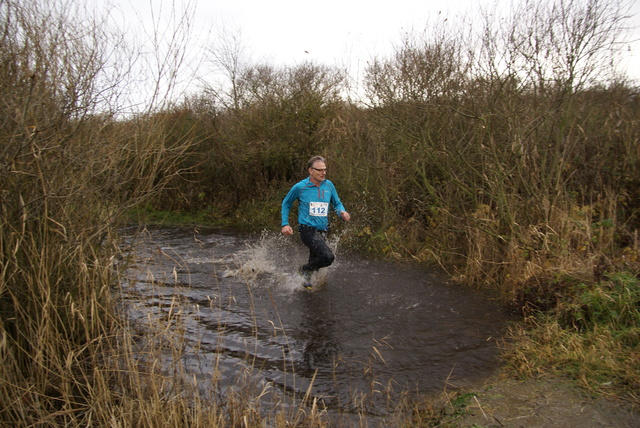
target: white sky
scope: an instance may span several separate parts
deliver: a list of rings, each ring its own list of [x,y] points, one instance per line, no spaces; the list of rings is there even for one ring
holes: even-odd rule
[[[277,63],[283,62],[293,63],[311,59],[319,62],[340,64],[350,56],[358,56],[363,62],[376,54],[389,50],[393,42],[397,41],[401,33],[415,27],[421,28],[428,17],[443,10],[442,6],[437,7],[429,4],[435,2],[412,0],[396,0],[388,2],[382,6],[377,2],[369,0],[327,0],[312,2],[295,0],[265,1],[239,0],[228,6],[217,8],[210,3],[205,6],[201,5],[203,11],[209,10],[212,15],[219,11],[231,22],[237,22],[256,53],[273,56]],[[468,0],[448,0],[448,5],[453,7],[476,3]]]
[[[512,0],[446,0],[440,3],[433,0],[395,0],[380,2],[373,0],[325,0],[312,2],[303,0],[92,0],[97,4],[109,3],[115,6],[111,14],[127,26],[133,28],[139,25],[141,20],[150,26],[152,10],[155,15],[167,16],[173,3],[179,10],[188,5],[195,6],[196,15],[191,21],[193,25],[191,48],[202,58],[201,47],[208,40],[212,40],[223,25],[237,34],[239,28],[243,46],[254,61],[270,60],[273,65],[293,65],[309,60],[322,64],[348,67],[352,74],[362,70],[373,56],[389,54],[404,32],[423,31],[427,22],[440,14],[438,18],[448,17],[456,23],[461,14],[469,18],[472,12],[477,13],[480,7],[490,7],[495,4],[508,8]],[[620,68],[640,83],[640,41],[636,41],[625,46],[625,57]],[[640,0],[631,0],[633,17],[629,24],[640,27]],[[640,39],[640,28],[636,29],[632,38]],[[202,64],[198,68],[207,68]]]

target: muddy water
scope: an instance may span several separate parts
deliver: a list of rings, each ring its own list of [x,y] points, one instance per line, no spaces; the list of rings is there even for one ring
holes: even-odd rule
[[[213,387],[219,391],[242,384],[265,390],[273,402],[283,402],[283,398],[299,398],[309,393],[331,409],[367,411],[373,414],[384,413],[386,406],[402,391],[428,393],[468,385],[493,373],[498,366],[496,340],[500,337],[510,317],[496,303],[468,288],[451,284],[440,274],[418,265],[376,261],[341,253],[339,243],[333,242],[337,256],[335,264],[321,273],[314,292],[303,291],[296,269],[308,255],[296,236],[288,237],[266,233],[260,236],[248,236],[229,231],[181,229],[146,230],[136,241],[136,261],[123,284],[125,307],[133,323],[163,323],[185,334],[180,358],[189,374],[203,391]]]

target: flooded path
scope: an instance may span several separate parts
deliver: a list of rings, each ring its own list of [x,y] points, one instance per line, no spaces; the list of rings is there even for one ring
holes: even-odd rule
[[[229,231],[169,228],[145,231],[136,243],[136,262],[127,272],[127,281],[123,284],[125,307],[133,324],[158,323],[180,330],[184,336],[181,358],[189,375],[195,378],[203,391],[213,386],[218,390],[249,384],[269,392],[269,399],[280,402],[285,397],[301,397],[310,394],[331,409],[383,414],[386,405],[402,391],[431,393],[468,385],[491,375],[498,366],[496,343],[510,318],[498,305],[472,289],[449,284],[444,276],[418,265],[369,260],[337,252],[336,262],[324,272],[317,290],[310,292],[303,290],[296,269],[309,254],[296,237],[284,237],[275,233],[258,236],[248,236]]]

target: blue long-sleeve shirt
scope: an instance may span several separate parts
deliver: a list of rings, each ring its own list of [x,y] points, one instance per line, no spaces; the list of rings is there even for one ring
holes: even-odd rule
[[[328,216],[331,206],[339,217],[343,211],[346,211],[339,197],[335,187],[331,181],[327,180],[322,181],[319,185],[315,185],[309,177],[294,185],[284,199],[282,203],[282,226],[289,225],[289,216],[292,205],[297,200],[299,201],[298,210],[298,223],[318,229],[323,230],[328,228]]]

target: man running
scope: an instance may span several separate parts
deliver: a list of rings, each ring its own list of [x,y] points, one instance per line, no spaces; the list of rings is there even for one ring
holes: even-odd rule
[[[350,215],[345,209],[332,182],[324,178],[327,170],[324,157],[314,155],[307,164],[309,177],[294,185],[282,202],[282,228],[281,233],[285,235],[293,235],[293,231],[289,223],[289,214],[294,201],[298,200],[298,228],[302,242],[309,248],[309,259],[307,263],[300,267],[299,271],[305,280],[303,287],[310,289],[312,284],[308,283],[312,273],[333,263],[335,256],[325,241],[328,230],[328,216],[331,206],[344,221],[350,221]]]

